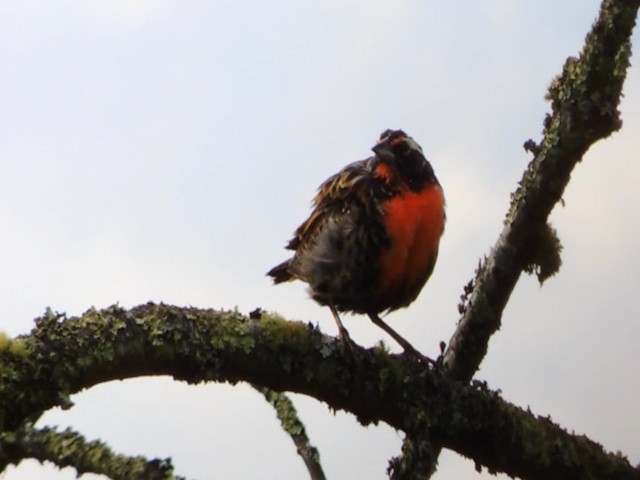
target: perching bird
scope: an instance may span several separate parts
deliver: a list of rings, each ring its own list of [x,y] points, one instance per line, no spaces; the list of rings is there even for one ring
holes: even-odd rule
[[[417,353],[412,345],[382,320],[378,314],[407,306],[414,301],[433,271],[445,222],[445,202],[442,189],[420,146],[402,130],[385,130],[373,148],[374,156],[348,165],[321,185],[313,201],[313,210],[308,219],[298,227],[286,248],[296,251],[292,257],[267,272],[278,283],[298,279],[308,283],[310,296],[320,304],[329,306],[343,338],[349,338],[337,312],[367,313],[372,322],[390,334],[407,352]]]

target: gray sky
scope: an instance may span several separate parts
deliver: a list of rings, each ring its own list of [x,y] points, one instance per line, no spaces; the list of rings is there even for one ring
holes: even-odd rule
[[[0,5],[0,297],[3,311],[2,329],[10,335],[28,332],[47,306],[73,315],[118,302],[127,308],[150,300],[203,307],[275,310],[288,318],[314,322],[331,335],[336,333],[329,311],[308,300],[302,283],[273,287],[263,273],[287,256],[282,246],[309,211],[309,203],[319,183],[347,163],[365,157],[382,129],[403,128],[421,143],[444,188],[448,203],[448,222],[436,271],[418,300],[407,309],[392,313],[387,320],[424,353],[437,356],[439,340],[449,340],[458,318],[456,308],[462,288],[497,237],[510,197],[530,157],[521,147],[528,138],[538,139],[547,105],[543,94],[568,55],[576,55],[598,10],[598,0],[457,2],[356,0],[250,2],[243,0],[209,2],[164,0],[59,1],[4,0]],[[622,131],[591,149],[577,168],[565,196],[566,206],[555,211],[552,218],[564,245],[562,272],[540,288],[534,278],[521,278],[478,376],[513,402],[556,421],[640,462],[638,400],[640,389],[638,338],[639,226],[640,85],[637,68],[631,68],[625,90]],[[173,458],[179,474],[202,479],[304,478],[307,473],[268,405],[250,387],[215,385],[190,387],[164,378],[113,382],[75,396],[73,410],[48,412],[41,423],[74,427],[91,438],[103,438],[119,452]],[[334,413],[310,398],[293,396],[330,478],[383,479],[388,459],[399,452],[402,437],[385,425],[362,429],[349,414]],[[74,478],[73,473],[29,462],[2,476],[4,480]],[[383,338],[396,351],[397,347],[364,317],[347,317],[345,322],[355,340],[369,346]],[[443,454],[437,479],[474,478],[473,464],[451,453]]]

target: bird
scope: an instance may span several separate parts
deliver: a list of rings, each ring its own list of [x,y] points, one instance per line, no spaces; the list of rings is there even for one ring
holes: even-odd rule
[[[296,280],[307,282],[309,295],[320,305],[328,306],[337,325],[341,338],[351,343],[349,335],[340,318],[341,311],[367,315],[374,324],[381,328],[402,346],[405,352],[420,355],[413,346],[379,316],[407,306],[415,300],[434,270],[446,219],[446,211],[444,193],[431,165],[419,144],[402,130],[386,129],[372,148],[373,156],[349,164],[321,184],[312,202],[312,210],[309,216],[295,231],[286,248],[294,252],[292,257],[275,266],[267,273],[276,284]]]

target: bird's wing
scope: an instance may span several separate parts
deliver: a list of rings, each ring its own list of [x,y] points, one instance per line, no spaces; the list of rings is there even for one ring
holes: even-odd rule
[[[321,184],[312,203],[314,208],[307,220],[298,227],[287,246],[288,249],[296,250],[302,245],[310,242],[318,232],[327,216],[341,212],[346,212],[355,205],[364,205],[371,191],[371,186],[375,179],[373,172],[373,157],[367,159],[351,163]]]

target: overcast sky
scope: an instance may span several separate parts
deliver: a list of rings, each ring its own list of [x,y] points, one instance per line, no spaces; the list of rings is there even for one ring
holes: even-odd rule
[[[318,184],[347,163],[367,156],[381,130],[402,127],[422,145],[443,186],[448,204],[448,222],[436,271],[418,300],[407,309],[395,312],[386,319],[426,355],[437,356],[439,340],[448,340],[456,327],[458,298],[477,264],[497,238],[510,196],[531,156],[521,148],[526,139],[538,140],[547,106],[543,95],[567,56],[577,54],[600,5],[597,0],[473,1],[439,2],[427,0],[222,1],[132,0],[57,1],[5,0],[0,3],[0,298],[3,330],[11,335],[26,333],[47,306],[72,315],[117,303],[127,308],[149,300],[203,307],[275,310],[288,318],[316,322],[326,333],[336,334],[330,312],[308,299],[302,283],[273,287],[264,272],[288,256],[282,247],[306,214]],[[478,376],[503,393],[504,398],[627,455],[634,464],[640,462],[638,313],[640,184],[640,82],[637,68],[630,69],[622,105],[624,129],[586,153],[552,219],[564,244],[562,271],[541,288],[532,277],[521,278]],[[74,396],[74,409],[47,413],[40,424],[72,426],[91,438],[102,438],[118,452],[173,458],[177,473],[191,478],[282,479],[305,478],[306,471],[267,403],[247,386],[210,385],[195,387],[157,378],[110,383]],[[332,412],[314,400],[295,395],[294,400],[331,479],[384,479],[388,459],[400,452],[401,436],[385,425],[363,428],[349,415]],[[28,462],[2,476],[3,480],[75,478],[73,473]],[[397,346],[365,318],[346,316],[345,322],[356,342],[371,346],[382,338],[396,351]],[[472,463],[450,452],[442,455],[437,479],[476,478]]]

